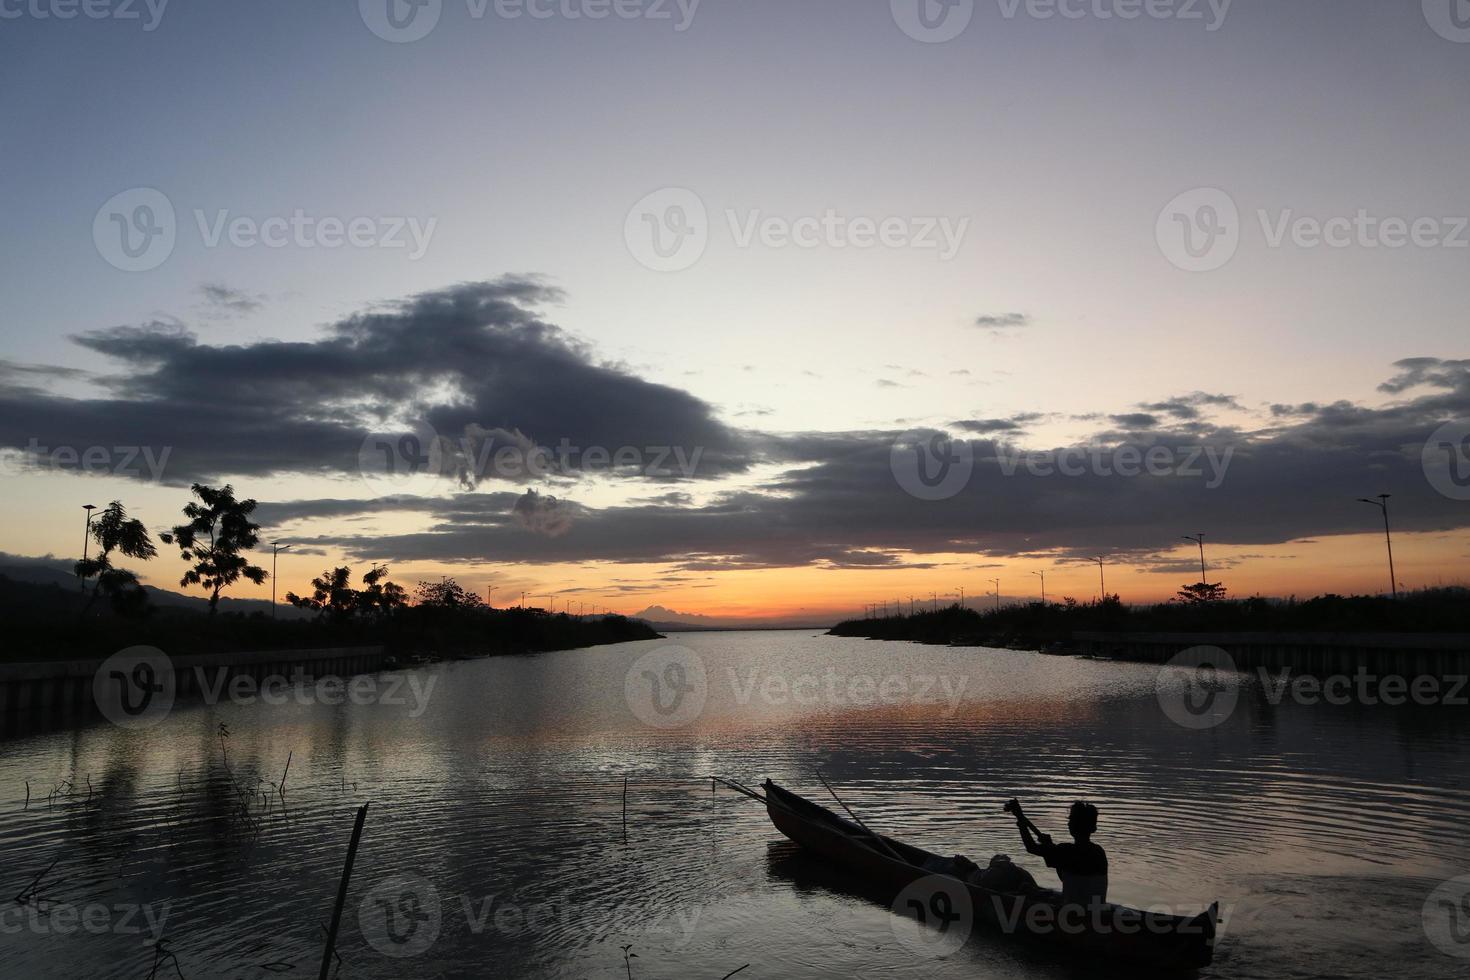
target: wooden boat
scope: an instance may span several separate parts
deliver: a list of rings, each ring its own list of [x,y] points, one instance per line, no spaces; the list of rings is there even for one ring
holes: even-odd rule
[[[1063,906],[1060,894],[1045,890],[1027,894],[1000,892],[924,868],[944,860],[941,856],[872,832],[768,780],[763,785],[769,818],[779,831],[801,847],[894,894],[912,894],[911,887],[950,891],[961,888],[969,892],[974,919],[1013,935],[1084,956],[1149,967],[1157,971],[1191,971],[1211,964],[1218,916],[1218,902],[1195,916],[1176,916],[1111,905],[1089,910],[1079,906]]]

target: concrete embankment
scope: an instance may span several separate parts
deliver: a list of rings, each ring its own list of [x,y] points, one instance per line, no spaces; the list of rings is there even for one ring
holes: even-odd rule
[[[377,671],[392,665],[385,647],[362,647],[264,651],[174,656],[170,658],[175,683],[174,692],[181,700],[200,695],[201,689],[224,690],[237,678],[247,678],[258,684],[272,678],[297,678],[344,677]],[[74,660],[0,664],[0,716],[9,728],[49,727],[55,723],[96,715],[98,708],[94,693],[94,679],[104,660]]]

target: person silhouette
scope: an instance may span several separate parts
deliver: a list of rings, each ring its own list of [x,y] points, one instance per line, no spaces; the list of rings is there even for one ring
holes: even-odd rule
[[[1043,858],[1046,865],[1056,871],[1061,881],[1064,902],[1089,907],[1107,902],[1108,864],[1105,850],[1090,839],[1098,827],[1098,810],[1094,805],[1080,801],[1073,803],[1069,813],[1068,829],[1074,839],[1072,844],[1055,844],[1051,837],[1040,832],[1024,814],[1018,801],[1012,798],[1005,806],[1005,810],[1015,816],[1023,844],[1027,852]]]

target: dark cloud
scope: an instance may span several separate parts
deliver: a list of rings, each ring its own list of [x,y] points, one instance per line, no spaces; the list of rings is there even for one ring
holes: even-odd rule
[[[1226,428],[1160,427],[1073,447],[1084,462],[1091,451],[1102,452],[1103,471],[1085,462],[1077,476],[1031,471],[1019,450],[996,438],[970,440],[975,469],[967,487],[951,499],[919,501],[902,490],[891,467],[894,432],[749,434],[768,457],[790,468],[754,489],[727,493],[702,506],[671,500],[580,511],[568,532],[552,540],[504,523],[502,502],[472,495],[470,505],[439,502],[430,530],[387,537],[334,536],[330,541],[367,559],[665,562],[691,572],[803,565],[823,567],[909,567],[941,552],[990,558],[1026,556],[1065,561],[1106,553],[1119,562],[1158,562],[1159,552],[1175,547],[1180,534],[1205,529],[1212,544],[1262,545],[1373,529],[1356,497],[1368,492],[1392,492],[1397,504],[1395,525],[1406,532],[1470,527],[1468,506],[1436,493],[1425,479],[1419,456],[1427,436],[1447,417],[1436,395],[1415,401],[1376,409],[1339,403],[1284,427],[1253,434]],[[1144,461],[1150,452],[1165,454],[1171,469],[1159,474],[1119,475],[1111,470],[1122,460]],[[1056,450],[1036,455],[1041,462],[1057,468]],[[1470,418],[1470,397],[1458,403],[1457,416]]]
[[[1270,405],[1270,411],[1273,417],[1278,417],[1312,415],[1320,411],[1321,406],[1317,403],[1310,402],[1293,405],[1277,403]]]
[[[1444,360],[1427,357],[1418,357],[1397,361],[1394,366],[1400,369],[1398,374],[1379,386],[1379,390],[1391,394],[1398,394],[1418,386],[1428,386],[1453,390],[1464,394],[1470,386],[1470,360]]]
[[[1142,403],[1138,406],[1146,412],[1166,414],[1181,420],[1193,420],[1201,417],[1201,408],[1210,407],[1222,407],[1239,409],[1241,407],[1234,396],[1196,392],[1190,395],[1178,396],[1164,401],[1149,403]]]
[[[552,537],[560,537],[571,529],[573,521],[573,506],[561,504],[556,497],[542,495],[532,488],[517,500],[512,510],[515,520],[520,526],[537,534]]]
[[[709,405],[685,391],[641,380],[618,366],[599,363],[589,347],[535,315],[536,307],[559,300],[560,292],[535,279],[510,277],[426,293],[333,323],[317,340],[222,346],[206,344],[180,325],[161,322],[91,331],[73,338],[79,345],[119,362],[121,372],[101,379],[102,393],[92,398],[45,397],[11,381],[0,382],[0,446],[24,447],[32,439],[47,446],[136,445],[172,448],[166,479],[173,482],[283,473],[356,475],[363,442],[374,432],[398,432],[404,421],[426,424],[457,447],[471,426],[486,432],[516,433],[545,446],[603,447],[610,454],[621,448],[681,447],[689,457],[699,450],[698,477],[744,470],[752,461],[739,433],[716,420]],[[606,468],[615,465],[596,456],[577,456],[573,467]],[[461,477],[468,460],[445,468]]]
[[[1020,328],[1030,325],[1031,317],[1027,314],[1016,312],[982,315],[975,317],[973,325],[980,328],[995,331]]]
[[[967,488],[946,500],[917,500],[894,478],[894,430],[776,433],[728,427],[695,395],[639,379],[625,367],[608,363],[535,312],[561,295],[537,279],[509,278],[426,293],[339,321],[314,340],[215,346],[168,322],[88,332],[77,343],[116,362],[116,373],[92,378],[99,391],[91,398],[60,398],[28,387],[25,372],[0,374],[0,444],[171,446],[168,480],[268,474],[355,477],[365,437],[406,420],[422,420],[460,446],[441,495],[356,500],[360,482],[318,500],[263,503],[257,513],[270,526],[333,521],[331,534],[293,526],[291,540],[307,548],[344,549],[357,559],[464,562],[659,562],[689,573],[804,565],[835,568],[916,568],[941,552],[992,561],[1015,555],[1148,557],[1174,547],[1179,534],[1203,529],[1220,544],[1270,543],[1372,529],[1357,496],[1394,493],[1397,526],[1409,532],[1470,526],[1467,506],[1436,493],[1425,480],[1419,456],[1429,433],[1449,418],[1470,418],[1470,362],[1417,358],[1399,363],[1385,390],[1405,398],[1380,408],[1349,402],[1297,405],[1257,433],[1212,422],[1207,409],[1240,408],[1233,396],[1199,392],[1141,406],[1139,412],[1089,416],[1096,425],[1117,428],[1033,457],[1055,471],[1059,449],[1082,454],[1077,475],[1037,472],[1017,448],[1027,424],[1048,417],[1036,412],[953,423],[975,460]],[[600,509],[579,503],[563,478],[587,469],[643,481],[654,474],[641,465],[580,458],[546,472],[523,467],[493,470],[506,492],[478,490],[484,471],[473,459],[483,447],[555,446],[564,439],[579,447],[668,446],[701,451],[697,468],[664,479],[716,477],[762,465],[760,482],[695,499],[679,489]],[[1119,476],[1111,467],[1153,453],[1194,471]],[[384,533],[394,511],[420,515],[418,531]],[[553,487],[557,496],[524,490],[528,483]],[[1099,451],[1108,463],[1101,470],[1087,461]]]
[[[0,382],[22,383],[28,380],[44,381],[49,380],[68,380],[88,377],[88,372],[80,369],[51,365],[27,364],[0,358]]]
[[[264,297],[252,295],[240,290],[218,283],[207,283],[199,287],[211,316],[220,317],[247,315],[262,309]]]
[[[982,434],[1000,432],[1019,432],[1022,427],[1021,423],[1014,419],[970,419],[952,422],[950,426],[968,432]]]

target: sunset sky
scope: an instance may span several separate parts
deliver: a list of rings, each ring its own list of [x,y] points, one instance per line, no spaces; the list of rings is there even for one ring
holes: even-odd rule
[[[727,619],[825,622],[875,601],[999,593],[1006,603],[1038,596],[1095,598],[1101,554],[1109,590],[1132,602],[1162,599],[1198,577],[1198,551],[1180,535],[1205,533],[1211,578],[1240,596],[1388,591],[1381,516],[1356,498],[1390,492],[1398,578],[1407,588],[1465,582],[1470,553],[1470,310],[1470,38],[1439,4],[1356,0],[1159,4],[1170,16],[1123,17],[1128,0],[1049,3],[911,0],[628,0],[614,14],[596,0],[202,4],[135,4],[138,17],[39,16],[40,5],[0,5],[0,500],[0,562],[80,555],[84,504],[121,500],[156,532],[177,522],[191,482],[228,483],[258,502],[264,542],[287,542],[278,590],[299,590],[328,564],[385,562],[404,584],[448,574],[502,603],[523,592],[633,612],[652,606]],[[945,433],[971,476],[938,500],[910,492],[933,433]],[[485,451],[566,442],[580,452],[552,469],[479,465]],[[374,463],[407,432],[435,448],[414,476],[386,476]],[[1035,472],[1015,455],[1094,446],[1077,474]],[[183,563],[165,551],[135,569],[148,584],[176,589]],[[1153,448],[1169,472],[1118,474],[1115,464]],[[624,446],[663,467],[612,466]],[[240,584],[230,595],[270,598],[270,585]]]

